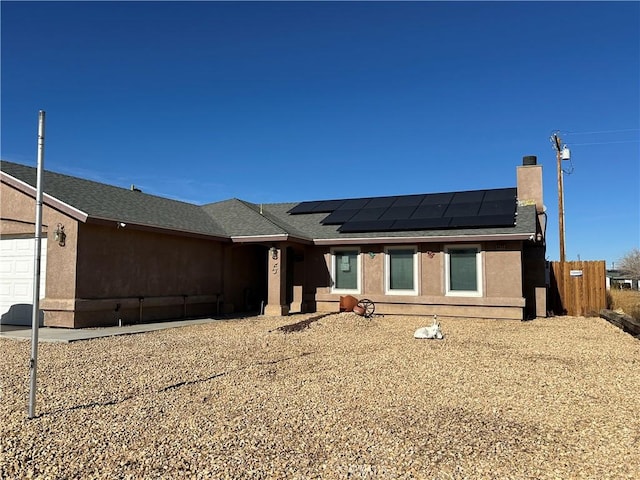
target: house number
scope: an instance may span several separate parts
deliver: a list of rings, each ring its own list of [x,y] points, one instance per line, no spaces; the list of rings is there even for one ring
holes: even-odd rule
[[[278,270],[279,266],[277,262],[275,263],[274,263],[272,268],[272,272],[275,276],[278,272]]]

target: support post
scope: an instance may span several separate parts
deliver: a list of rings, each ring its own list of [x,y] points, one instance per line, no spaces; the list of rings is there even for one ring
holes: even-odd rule
[[[34,267],[33,294],[32,327],[32,331],[30,367],[30,390],[28,412],[28,417],[31,419],[35,417],[36,392],[37,388],[37,366],[39,323],[40,316],[39,311],[41,256],[42,218],[43,180],[44,158],[45,118],[45,112],[40,109],[39,114],[38,139],[37,164],[37,179],[35,241],[34,254],[35,258]]]
[[[286,281],[287,249],[279,247],[272,247],[268,252],[268,299],[264,314],[267,316],[285,316],[289,314],[290,307],[286,302]]]

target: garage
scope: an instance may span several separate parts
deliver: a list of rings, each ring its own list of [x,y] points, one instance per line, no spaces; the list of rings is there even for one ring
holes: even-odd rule
[[[35,238],[3,238],[0,242],[0,325],[23,325],[30,326],[32,322],[34,261]],[[45,293],[47,239],[43,238],[41,244],[41,263],[40,298],[44,298]],[[44,324],[41,317],[40,325]]]

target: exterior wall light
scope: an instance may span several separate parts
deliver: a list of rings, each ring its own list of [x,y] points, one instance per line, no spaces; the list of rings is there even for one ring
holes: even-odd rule
[[[275,247],[271,247],[269,251],[270,251],[271,257],[273,260],[277,260],[278,258],[278,251]]]
[[[61,246],[65,246],[66,240],[66,234],[64,230],[64,226],[60,223],[58,223],[55,231],[54,232],[54,240]]]

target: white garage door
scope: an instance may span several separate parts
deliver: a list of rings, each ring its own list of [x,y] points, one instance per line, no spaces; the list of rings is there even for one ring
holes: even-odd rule
[[[34,259],[35,238],[20,238],[18,239],[0,239],[0,323],[11,325],[31,325],[32,321],[33,297]],[[46,261],[47,241],[44,237],[41,242],[42,251],[41,262],[40,299],[45,297]]]

